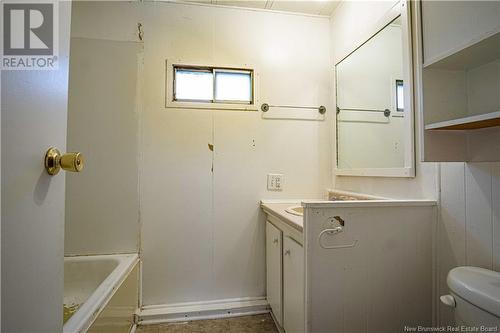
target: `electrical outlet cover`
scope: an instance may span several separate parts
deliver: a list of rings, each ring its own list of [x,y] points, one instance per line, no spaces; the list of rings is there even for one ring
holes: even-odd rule
[[[267,177],[267,189],[270,191],[282,191],[283,187],[283,174],[268,174]]]

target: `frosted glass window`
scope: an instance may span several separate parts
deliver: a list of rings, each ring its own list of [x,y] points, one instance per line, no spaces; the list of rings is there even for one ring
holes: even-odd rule
[[[253,104],[253,71],[246,69],[223,68],[174,65],[173,101],[212,103],[220,103]]]
[[[196,101],[213,101],[213,74],[211,70],[183,69],[175,69],[175,100]]]
[[[217,71],[215,73],[215,100],[218,102],[230,102],[251,103],[252,99],[252,76],[250,71]]]
[[[396,80],[396,107],[397,111],[404,111],[404,87],[403,80]]]

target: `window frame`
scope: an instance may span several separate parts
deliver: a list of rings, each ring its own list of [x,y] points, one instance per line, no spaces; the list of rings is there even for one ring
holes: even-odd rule
[[[203,64],[203,65],[181,61],[171,62],[166,59],[166,71],[165,108],[180,109],[202,109],[211,110],[215,109],[224,110],[247,111],[258,111],[259,100],[258,95],[258,76],[257,71],[254,67],[247,64],[243,65],[226,65],[222,66],[210,64]],[[213,76],[213,99],[204,101],[200,100],[181,100],[175,99],[175,71],[179,69],[196,70],[212,72]],[[217,71],[222,72],[250,73],[251,77],[251,101],[228,101],[216,100],[216,86],[215,75]]]

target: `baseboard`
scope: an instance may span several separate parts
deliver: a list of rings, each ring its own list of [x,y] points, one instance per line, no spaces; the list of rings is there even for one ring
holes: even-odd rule
[[[271,317],[274,322],[275,325],[278,330],[279,333],[285,333],[284,329],[283,329],[277,321],[275,316],[274,315],[272,311],[270,311],[270,313]]]
[[[175,322],[191,320],[214,319],[267,313],[270,311],[268,303],[265,297],[253,297],[247,298],[228,299],[202,302],[195,302],[171,304],[160,305],[144,306],[138,311],[139,325],[145,325],[170,322]]]

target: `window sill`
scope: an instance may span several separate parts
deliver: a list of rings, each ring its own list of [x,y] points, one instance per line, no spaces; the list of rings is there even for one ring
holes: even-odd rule
[[[241,111],[259,111],[259,107],[255,104],[218,103],[210,103],[188,102],[182,102],[172,101],[166,103],[166,109],[185,109],[208,110],[218,110]]]

